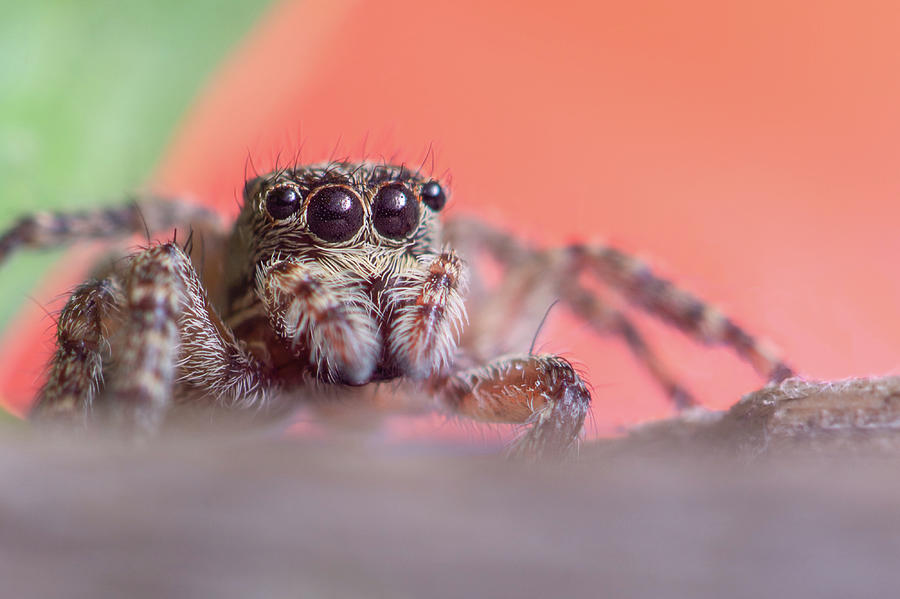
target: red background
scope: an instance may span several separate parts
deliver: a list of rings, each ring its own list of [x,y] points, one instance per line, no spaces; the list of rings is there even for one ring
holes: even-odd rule
[[[774,342],[802,373],[812,379],[895,373],[900,321],[894,315],[900,291],[893,264],[900,245],[895,227],[900,141],[900,8],[895,2],[750,2],[740,5],[709,0],[610,2],[336,2],[287,2],[273,9],[215,77],[185,119],[151,183],[162,189],[191,192],[233,214],[248,153],[259,169],[271,165],[277,155],[317,162],[332,155],[386,157],[418,166],[433,146],[436,172],[452,174],[452,212],[475,212],[548,244],[601,237],[646,258],[659,271],[721,307],[750,330]],[[541,335],[543,351],[561,351],[585,366],[595,387],[594,427],[597,431],[671,413],[663,397],[618,342],[595,337],[560,311]],[[731,352],[700,349],[657,324],[641,321],[666,360],[710,406],[726,406],[760,382]],[[41,312],[31,307],[7,337],[34,343],[0,351],[0,394],[18,411],[27,403],[49,346]]]

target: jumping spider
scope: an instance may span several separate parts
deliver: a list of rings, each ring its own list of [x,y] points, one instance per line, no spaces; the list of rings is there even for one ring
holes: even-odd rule
[[[567,453],[575,448],[590,404],[590,392],[568,360],[554,355],[500,355],[515,348],[526,315],[540,314],[553,299],[561,300],[599,331],[620,335],[680,409],[694,401],[661,364],[626,317],[579,283],[579,273],[587,271],[637,305],[703,342],[727,344],[772,380],[784,379],[791,371],[728,318],[649,271],[641,262],[610,247],[578,244],[553,250],[536,249],[478,221],[454,221],[443,232],[438,217],[448,197],[441,183],[404,167],[370,163],[334,162],[279,170],[246,182],[240,216],[229,234],[210,211],[180,201],[145,197],[125,206],[84,213],[40,214],[22,219],[0,238],[0,262],[19,247],[47,247],[86,238],[105,238],[151,230],[191,229],[198,244],[160,243],[106,266],[73,292],[58,319],[57,349],[32,411],[34,418],[91,420],[101,411],[139,432],[158,429],[170,406],[206,400],[231,407],[256,407],[307,394],[314,386],[345,390],[352,386],[389,381],[388,392],[416,398],[429,397],[445,410],[480,421],[530,424],[512,450],[530,455]],[[452,246],[472,257],[488,252],[505,268],[505,276],[495,290],[474,283],[471,324],[465,332],[468,269]]]

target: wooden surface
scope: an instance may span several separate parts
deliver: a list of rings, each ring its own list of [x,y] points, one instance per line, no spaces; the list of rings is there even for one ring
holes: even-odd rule
[[[140,446],[99,438],[54,438],[12,425],[0,437],[0,580],[8,597],[544,597],[891,597],[900,583],[896,562],[900,546],[900,460],[893,450],[851,452],[738,451],[739,431],[783,430],[791,409],[822,416],[823,409],[850,414],[858,410],[823,387],[801,392],[765,392],[745,400],[730,414],[646,428],[627,440],[585,446],[579,462],[529,464],[476,453],[463,446],[281,439],[256,431],[231,431],[228,436],[179,432]],[[859,383],[844,395],[871,407],[892,394],[888,382],[861,393]],[[730,432],[698,442],[696,431],[730,420]],[[679,443],[658,442],[683,424]],[[794,449],[815,447],[802,441],[806,428]]]

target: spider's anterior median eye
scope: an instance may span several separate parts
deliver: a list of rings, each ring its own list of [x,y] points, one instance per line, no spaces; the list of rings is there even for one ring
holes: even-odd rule
[[[390,238],[399,239],[406,237],[415,229],[418,222],[419,212],[418,201],[412,193],[400,184],[392,184],[382,187],[376,194],[373,205],[373,219],[375,228],[380,234]]]
[[[300,207],[302,198],[299,189],[291,185],[281,185],[271,189],[266,192],[266,208],[272,217],[279,220],[287,218],[296,212]]]
[[[433,210],[438,211],[442,209],[446,202],[446,195],[440,184],[435,181],[431,181],[422,186],[421,194],[423,202]]]
[[[306,212],[308,226],[311,232],[323,240],[334,242],[350,240],[362,226],[363,218],[363,209],[359,198],[346,188],[338,186],[331,186],[318,190],[310,201]]]

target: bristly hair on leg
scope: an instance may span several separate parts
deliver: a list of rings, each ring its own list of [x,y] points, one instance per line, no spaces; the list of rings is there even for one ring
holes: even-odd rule
[[[182,251],[188,255],[192,254],[193,250],[193,245],[194,231],[193,227],[189,227],[189,234],[185,242],[182,246]]]
[[[143,225],[145,235],[147,243],[150,243],[151,239],[151,235],[150,230],[142,209],[139,202],[135,199],[133,199],[132,202],[135,208],[136,213]]]
[[[536,345],[539,335],[549,316],[553,308],[558,304],[560,300],[556,299],[549,305],[536,329],[534,336],[528,351],[528,355],[534,355],[534,349]]]

